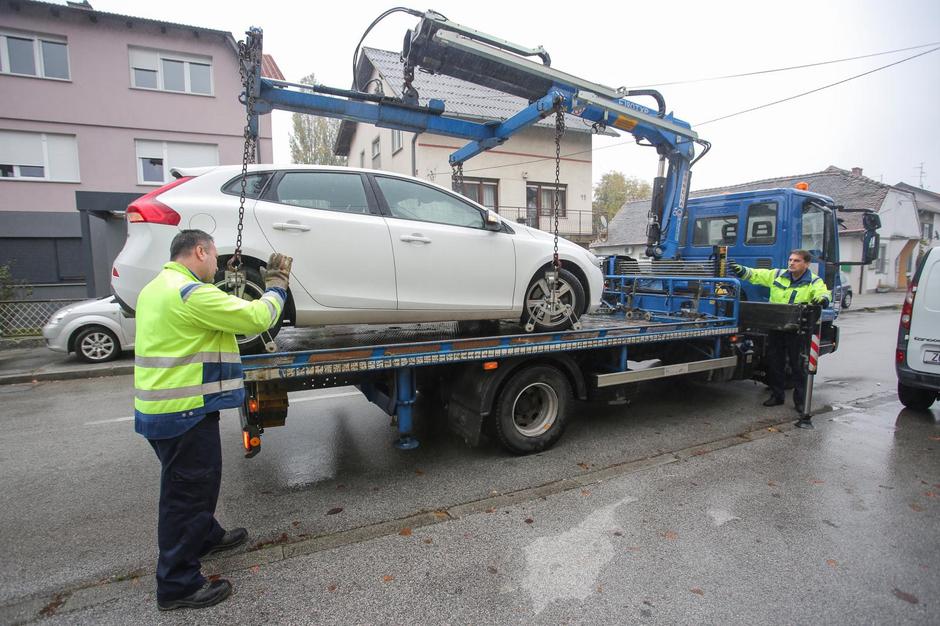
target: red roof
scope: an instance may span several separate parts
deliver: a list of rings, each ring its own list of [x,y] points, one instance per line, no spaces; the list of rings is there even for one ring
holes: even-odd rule
[[[285,80],[284,76],[273,57],[268,54],[262,54],[262,77],[278,80]]]

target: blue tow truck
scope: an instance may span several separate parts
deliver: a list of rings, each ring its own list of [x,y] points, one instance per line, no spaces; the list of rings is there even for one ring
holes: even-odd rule
[[[597,126],[632,133],[638,144],[654,148],[659,159],[649,217],[647,259],[608,258],[602,311],[579,318],[572,310],[570,330],[535,334],[520,325],[492,324],[467,333],[461,324],[426,325],[390,330],[373,327],[312,329],[302,344],[289,351],[243,358],[247,396],[241,414],[246,458],[258,454],[264,429],[286,424],[290,391],[353,385],[391,416],[399,431],[395,445],[406,450],[419,445],[413,433],[413,409],[419,395],[439,397],[449,426],[473,446],[489,434],[514,454],[544,451],[561,437],[575,400],[626,398],[644,381],[687,375],[718,381],[763,377],[764,340],[769,329],[814,335],[823,319],[822,352],[835,350],[838,338],[833,312],[806,305],[775,305],[728,274],[730,260],[756,266],[782,266],[790,249],[810,240],[821,272],[831,287],[839,272],[837,207],[831,199],[800,190],[772,190],[688,201],[691,167],[710,147],[688,124],[667,112],[663,96],[652,90],[626,91],[590,82],[554,69],[545,49],[520,46],[451,22],[438,13],[406,10],[421,20],[404,42],[405,83],[400,98],[316,85],[303,85],[261,78],[262,32],[253,28],[239,45],[244,91],[241,98],[247,109],[246,143],[257,136],[257,116],[278,109],[368,123],[413,132],[429,132],[470,140],[449,157],[459,182],[465,160],[501,144],[518,131],[546,117],[572,114]],[[416,70],[444,74],[523,97],[531,104],[501,123],[480,123],[449,116],[440,100],[421,105],[412,82]],[[878,248],[873,228],[869,229],[863,262],[870,262]],[[657,102],[654,110],[629,99],[646,96]],[[238,283],[238,251],[229,272],[234,285]]]

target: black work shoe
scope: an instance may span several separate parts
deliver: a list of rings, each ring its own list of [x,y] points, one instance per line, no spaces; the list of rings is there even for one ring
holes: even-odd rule
[[[795,424],[796,428],[807,429],[813,429],[815,428],[810,418],[800,418]]]
[[[768,407],[776,406],[784,404],[784,399],[780,397],[772,396],[763,402],[763,406]]]
[[[166,600],[162,601],[158,600],[158,609],[161,611],[167,611],[182,608],[192,608],[196,609],[209,607],[221,602],[230,596],[232,592],[232,584],[227,580],[223,579],[219,579],[214,581],[208,581],[199,589],[190,595],[174,600]]]
[[[205,557],[221,552],[233,549],[245,543],[249,537],[246,529],[239,527],[225,532],[221,540],[215,545],[200,556]]]

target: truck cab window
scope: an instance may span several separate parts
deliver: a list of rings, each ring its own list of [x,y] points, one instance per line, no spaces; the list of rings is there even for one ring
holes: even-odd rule
[[[753,204],[748,207],[745,240],[745,245],[770,245],[776,242],[777,226],[777,202],[763,202]]]
[[[733,245],[737,242],[738,216],[710,216],[696,219],[693,226],[693,246]]]

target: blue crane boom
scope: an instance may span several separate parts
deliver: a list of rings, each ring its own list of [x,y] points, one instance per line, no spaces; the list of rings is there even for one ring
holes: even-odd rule
[[[302,85],[261,77],[262,30],[254,28],[248,31],[242,56],[248,91],[241,98],[248,108],[249,132],[257,137],[257,116],[276,109],[323,116],[411,132],[428,132],[470,141],[448,157],[453,167],[508,140],[513,135],[559,110],[591,122],[597,128],[613,128],[633,134],[638,144],[655,147],[659,161],[649,218],[647,255],[657,258],[675,258],[679,248],[679,230],[685,210],[696,143],[703,146],[702,158],[710,145],[698,137],[689,124],[666,112],[665,102],[658,92],[647,90],[627,91],[594,83],[552,68],[549,55],[543,48],[527,48],[451,22],[437,12],[408,12],[422,16],[418,26],[407,34],[402,55],[406,73],[402,99],[318,85]],[[531,103],[501,123],[481,123],[446,114],[444,101],[432,99],[422,106],[412,82],[415,70],[443,74],[524,98]],[[650,96],[658,102],[656,111],[630,100],[626,96]],[[539,57],[541,62],[530,60],[531,55]]]

